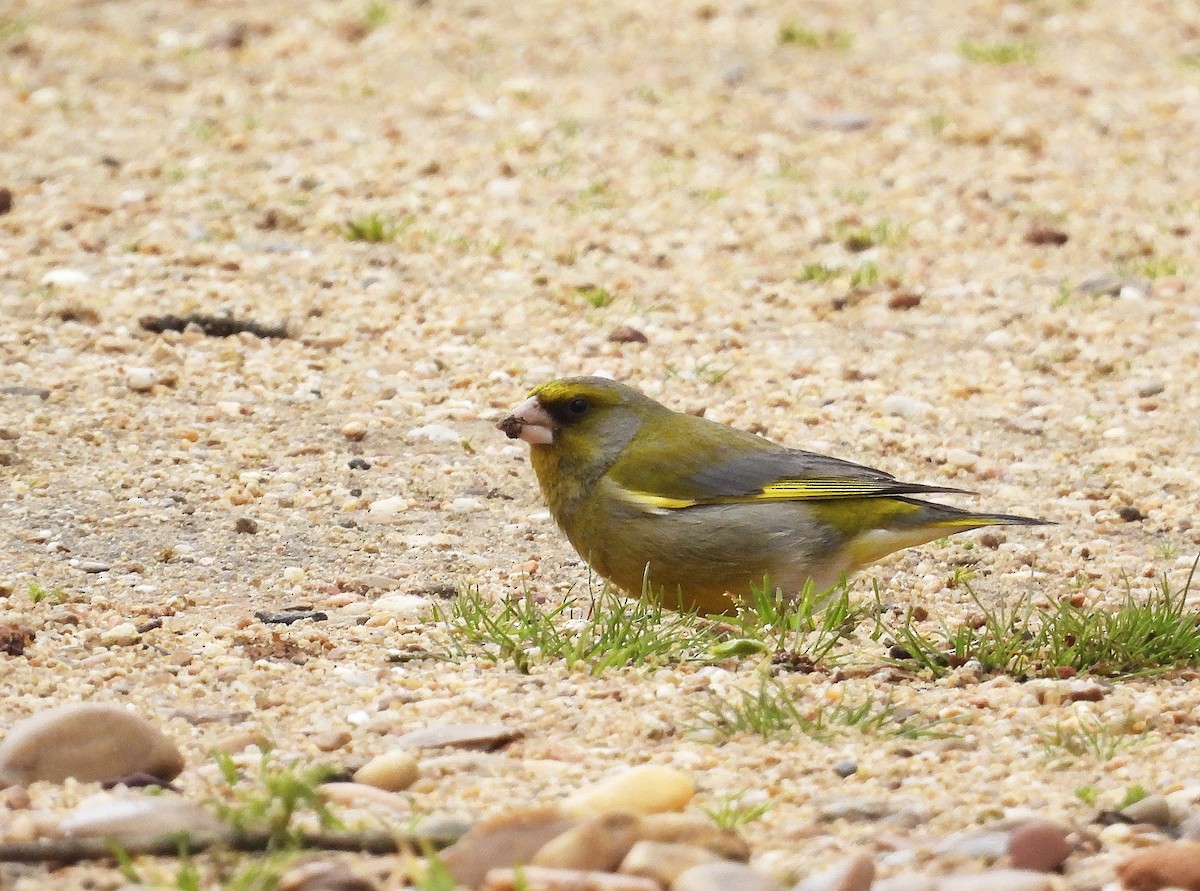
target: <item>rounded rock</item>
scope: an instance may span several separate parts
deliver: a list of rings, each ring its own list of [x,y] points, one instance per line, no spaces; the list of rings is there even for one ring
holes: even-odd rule
[[[632,846],[617,869],[620,873],[652,879],[667,887],[682,873],[695,866],[720,861],[719,857],[707,849],[675,843],[641,840]]]
[[[151,390],[158,381],[158,374],[154,369],[146,367],[134,367],[126,369],[126,383],[129,388],[137,392],[146,392]]]
[[[411,786],[419,776],[419,759],[409,751],[394,749],[374,757],[356,772],[353,777],[355,782],[394,792],[401,791]]]
[[[1115,871],[1125,888],[1136,889],[1179,888],[1188,891],[1200,891],[1200,842],[1181,841],[1152,846],[1135,852],[1116,866]]]
[[[1143,823],[1165,828],[1170,827],[1173,823],[1171,808],[1166,798],[1160,795],[1149,795],[1136,802],[1127,806],[1120,811],[1122,816],[1135,823]]]
[[[1067,830],[1051,821],[1033,820],[1021,824],[1013,829],[1007,842],[1007,852],[1015,869],[1049,872],[1058,869],[1071,853],[1071,846],[1067,838]]]
[[[73,703],[52,708],[17,723],[0,744],[0,785],[25,785],[38,780],[59,783],[71,776],[81,782],[99,782],[119,780],[137,773],[146,773],[168,782],[180,773],[184,765],[183,758],[175,745],[147,720],[115,704],[99,703]]]
[[[136,626],[130,622],[124,622],[104,631],[100,635],[100,642],[106,646],[127,646],[138,642],[141,638]]]
[[[865,854],[858,854],[827,870],[809,877],[796,886],[795,891],[870,891],[874,879],[875,871],[874,862],[871,857]]]
[[[343,425],[341,432],[344,437],[351,441],[361,441],[366,437],[368,430],[366,423],[360,420],[352,420]]]
[[[681,873],[671,885],[671,891],[780,891],[780,886],[774,879],[744,864],[726,861],[695,866]]]
[[[626,811],[635,813],[650,814],[681,810],[690,802],[696,791],[690,775],[675,769],[658,765],[641,765],[623,771],[582,789],[568,798],[563,805],[565,811],[578,816]]]

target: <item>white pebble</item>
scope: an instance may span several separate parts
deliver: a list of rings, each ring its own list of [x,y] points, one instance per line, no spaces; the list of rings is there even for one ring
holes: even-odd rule
[[[294,566],[284,567],[282,575],[286,582],[295,584],[303,581],[306,575],[305,571],[302,567]]]
[[[430,602],[424,598],[416,595],[402,594],[397,593],[384,596],[371,603],[369,609],[373,615],[387,616],[399,619],[417,621],[423,618],[430,610]]]
[[[107,646],[122,646],[134,644],[141,638],[136,627],[132,622],[125,622],[117,625],[101,633],[100,638],[101,643]]]
[[[461,497],[453,500],[447,507],[448,511],[452,513],[468,513],[478,511],[483,508],[483,504],[479,499],[468,497]]]
[[[410,502],[406,497],[398,495],[376,500],[370,504],[369,513],[377,517],[390,517],[405,511],[410,507]]]
[[[999,329],[991,332],[985,336],[983,342],[986,347],[997,349],[1008,348],[1013,343],[1013,337],[1011,333],[1003,329]]]
[[[158,375],[154,369],[146,367],[133,367],[126,370],[126,385],[134,391],[143,392],[151,390],[158,381]]]
[[[442,425],[431,424],[418,427],[411,430],[407,434],[410,439],[423,439],[437,443],[459,443],[463,438],[457,431]]]
[[[886,414],[909,418],[916,417],[932,410],[932,406],[928,403],[915,398],[899,394],[892,394],[884,399],[881,404],[881,409]]]
[[[72,287],[84,284],[89,281],[89,276],[78,270],[66,268],[49,270],[41,279],[41,284],[45,286]]]
[[[949,466],[957,468],[969,469],[975,467],[980,460],[980,456],[964,449],[950,449],[946,454],[946,462]]]

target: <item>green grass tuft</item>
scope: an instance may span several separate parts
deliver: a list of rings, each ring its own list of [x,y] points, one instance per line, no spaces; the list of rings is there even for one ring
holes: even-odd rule
[[[346,240],[373,243],[392,242],[411,226],[413,218],[409,217],[399,224],[393,223],[375,211],[367,215],[351,220],[346,221],[340,228],[340,232]]]
[[[627,600],[607,587],[585,601],[570,595],[558,606],[545,608],[527,594],[491,603],[475,586],[463,589],[446,610],[435,606],[434,620],[446,624],[451,634],[449,657],[481,656],[497,663],[510,662],[522,673],[529,673],[534,666],[561,661],[595,675],[619,667],[650,667],[697,660],[717,641],[711,623],[692,614],[673,612],[646,600]]]
[[[723,741],[745,733],[755,734],[766,739],[785,739],[797,733],[821,741],[831,740],[844,730],[854,730],[864,734],[911,738],[947,735],[934,730],[938,721],[921,721],[910,710],[900,708],[888,700],[879,701],[869,694],[856,702],[845,696],[832,703],[820,701],[802,705],[777,681],[765,678],[756,691],[738,689],[728,696],[713,694],[696,715],[696,729],[706,730]]]
[[[1134,731],[1131,722],[1108,725],[1098,719],[1084,716],[1079,721],[1069,724],[1060,722],[1050,730],[1039,732],[1038,737],[1048,761],[1059,763],[1067,763],[1082,759],[1090,759],[1102,764],[1111,761],[1120,751],[1145,737],[1146,730]]]
[[[1030,64],[1037,60],[1037,45],[1027,41],[1009,41],[987,42],[965,40],[959,46],[959,51],[963,58],[972,62],[995,65]]]
[[[789,19],[779,26],[777,37],[779,45],[819,50],[847,50],[853,45],[853,36],[850,32],[835,28],[817,29]]]
[[[942,629],[931,634],[918,629],[910,616],[893,635],[896,645],[908,655],[898,660],[939,677],[973,659],[980,663],[984,672],[1059,677],[1082,673],[1117,678],[1129,678],[1200,666],[1200,613],[1187,607],[1186,600],[1196,568],[1194,564],[1182,589],[1173,592],[1169,579],[1163,576],[1159,590],[1146,599],[1139,599],[1128,589],[1123,603],[1113,611],[1100,611],[1065,600],[1038,609],[1023,601],[1012,607],[989,608],[983,605],[965,581],[959,580],[982,612],[983,622]]]
[[[606,307],[611,305],[615,299],[609,290],[599,285],[588,284],[577,288],[577,292],[588,304],[597,309]]]
[[[248,785],[230,756],[216,751],[212,756],[228,789],[229,799],[217,804],[218,815],[238,833],[265,831],[269,836],[268,852],[298,848],[301,843],[297,821],[304,814],[313,814],[322,828],[341,828],[341,824],[318,793],[319,786],[337,773],[336,769],[326,766],[279,765],[272,762],[270,746],[260,743],[261,758],[258,771]]]
[[[749,599],[738,606],[737,612],[726,623],[734,629],[734,636],[720,643],[716,649],[731,653],[737,651],[744,655],[753,652],[770,653],[776,663],[794,670],[806,670],[835,664],[838,659],[835,650],[861,626],[866,610],[851,603],[847,584],[843,583],[829,592],[815,592],[810,582],[796,597],[785,596],[765,578],[763,584],[752,586]]]
[[[702,808],[703,811],[720,830],[737,830],[762,818],[772,806],[769,799],[752,804],[744,802],[741,794],[726,794],[719,797],[712,807]]]

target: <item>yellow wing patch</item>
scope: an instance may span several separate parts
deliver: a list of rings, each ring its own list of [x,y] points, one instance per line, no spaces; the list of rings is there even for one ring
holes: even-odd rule
[[[686,508],[698,504],[696,500],[675,498],[619,487],[618,492],[618,497],[627,504],[647,513],[664,514],[671,510]]]
[[[839,478],[786,479],[765,485],[752,499],[772,501],[783,500],[822,499],[868,497],[891,492],[896,485],[894,481],[882,483],[876,481]]]
[[[806,479],[799,478],[782,480],[765,485],[760,492],[744,496],[720,496],[709,498],[678,498],[620,487],[618,496],[628,504],[648,513],[662,514],[667,512],[705,504],[727,504],[768,501],[823,500],[846,498],[865,498],[889,492],[894,485],[870,481],[833,478],[820,478]]]

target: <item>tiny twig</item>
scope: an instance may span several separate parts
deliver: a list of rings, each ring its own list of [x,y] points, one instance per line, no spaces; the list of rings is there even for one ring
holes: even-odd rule
[[[273,839],[270,833],[257,831],[234,834],[175,835],[129,839],[122,843],[102,838],[72,838],[50,839],[32,842],[0,843],[0,862],[20,862],[29,863],[48,862],[65,863],[112,858],[117,847],[131,856],[176,856],[182,852],[197,853],[214,847],[243,852],[262,852],[271,848]],[[300,833],[298,848],[383,855],[410,851],[421,853],[428,849],[441,849],[457,841],[456,833],[387,832],[331,832]]]

